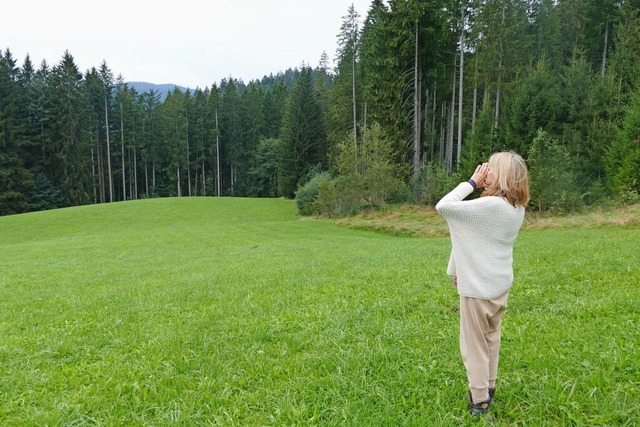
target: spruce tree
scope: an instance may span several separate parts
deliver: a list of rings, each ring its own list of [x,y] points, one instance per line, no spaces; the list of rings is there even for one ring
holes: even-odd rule
[[[310,67],[302,67],[299,77],[294,86],[284,115],[281,133],[281,148],[278,164],[279,168],[278,179],[280,194],[292,199],[301,181],[312,168],[318,165],[326,166],[327,143],[322,114],[313,85]]]
[[[633,193],[640,194],[640,146],[639,142],[640,136],[640,88],[631,95],[631,102],[625,113],[623,125],[612,145],[608,150],[606,157],[606,166],[609,178],[608,183],[611,190],[616,194]]]
[[[343,17],[343,21],[338,38],[336,77],[329,93],[330,106],[326,117],[327,121],[328,137],[332,147],[343,141],[345,135],[349,134],[353,144],[357,146],[358,134],[358,115],[360,100],[361,84],[357,71],[359,67],[357,67],[360,31],[359,24],[359,16],[352,4],[348,10],[347,15]]]
[[[36,211],[54,209],[62,206],[63,202],[63,198],[59,190],[53,186],[53,185],[45,175],[40,172],[36,177],[34,185],[29,200],[30,208]]]
[[[277,138],[279,137],[282,124],[282,120],[288,99],[289,93],[285,84],[284,77],[280,76],[271,88],[269,88],[265,94],[264,101],[265,127],[265,136],[269,138]]]
[[[155,90],[151,90],[142,94],[142,107],[144,111],[142,123],[141,138],[141,155],[143,163],[144,173],[144,194],[149,197],[159,194],[156,187],[156,170],[160,166],[162,155],[162,148],[159,143],[161,130],[160,101],[160,96]]]
[[[27,194],[33,181],[33,177],[30,171],[24,166],[24,155],[22,147],[25,143],[23,135],[28,124],[25,101],[19,82],[19,70],[11,53],[8,49],[0,57],[0,191],[0,215],[19,213],[28,210]]]
[[[91,169],[91,146],[88,121],[89,117],[83,89],[83,76],[79,71],[72,55],[67,50],[58,66],[54,67],[51,77],[51,96],[50,100],[54,114],[53,121],[54,135],[53,139],[59,165],[56,183],[59,187],[68,205],[78,205],[88,203],[91,199],[92,186],[90,173]]]

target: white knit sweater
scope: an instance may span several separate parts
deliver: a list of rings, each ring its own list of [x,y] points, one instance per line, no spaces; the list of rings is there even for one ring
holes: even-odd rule
[[[457,277],[459,295],[482,299],[492,299],[502,295],[510,289],[513,279],[513,244],[523,223],[525,210],[522,206],[515,207],[501,197],[491,196],[465,201],[463,199],[473,192],[474,188],[469,182],[462,182],[436,204],[436,210],[445,218],[448,223],[452,245],[452,249],[447,270],[447,274]]]

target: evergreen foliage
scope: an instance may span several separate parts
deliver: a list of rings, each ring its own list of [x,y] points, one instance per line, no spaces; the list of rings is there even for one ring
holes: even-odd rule
[[[640,88],[632,96],[632,100],[630,105],[626,112],[622,128],[617,137],[609,149],[606,156],[610,188],[617,194],[630,193],[640,194]]]
[[[318,163],[333,178],[318,185],[320,195],[333,191],[341,214],[413,197],[432,205],[451,180],[463,179],[496,150],[515,150],[525,157],[534,175],[537,167],[552,167],[541,160],[539,128],[546,133],[547,144],[563,156],[570,179],[558,175],[557,189],[541,195],[536,208],[570,210],[584,203],[597,204],[612,196],[632,201],[637,191],[637,96],[640,73],[640,6],[636,0],[533,1],[505,0],[474,2],[373,0],[363,17],[351,6],[346,6],[333,63],[324,52],[316,69],[304,64],[246,83],[231,76],[205,90],[183,91],[177,86],[163,98],[153,90],[139,94],[105,63],[81,72],[67,50],[57,64],[36,63],[28,55],[20,66],[8,48],[0,53],[0,215],[34,210],[31,198],[37,176],[47,177],[50,189],[57,189],[63,201],[45,205],[70,206],[161,196],[223,196],[294,197]],[[384,163],[366,165],[369,131],[384,145]],[[351,149],[353,165],[345,167]]]
[[[252,166],[249,172],[251,179],[252,186],[249,190],[249,195],[259,197],[278,197],[278,170],[277,168],[281,142],[277,139],[270,138],[266,138],[261,140],[258,144],[254,158],[252,160]]]
[[[462,178],[461,174],[456,173],[452,174],[447,173],[446,169],[434,162],[429,162],[421,169],[419,174],[415,178],[413,182],[413,190],[416,200],[427,205],[433,206],[457,184]]]
[[[315,202],[318,212],[325,215],[334,216],[350,215],[362,209],[380,208],[389,203],[401,203],[409,201],[411,193],[401,177],[406,174],[394,161],[392,146],[379,125],[375,124],[370,128],[364,129],[362,143],[355,147],[349,133],[344,138],[342,143],[338,145],[337,156],[335,162],[336,176],[333,180],[323,179],[316,184],[318,188],[317,198]]]
[[[29,207],[27,198],[29,189],[33,180],[32,172],[24,164],[25,160],[22,154],[24,144],[23,131],[28,123],[28,119],[25,114],[23,94],[20,89],[19,78],[19,70],[10,52],[8,49],[0,59],[0,194],[0,215],[12,214],[27,211]]]
[[[52,110],[54,114],[52,118],[53,143],[56,166],[53,170],[59,183],[67,205],[80,205],[90,202],[91,182],[90,175],[86,172],[90,170],[91,151],[89,135],[87,131],[89,117],[83,89],[83,77],[78,68],[72,55],[67,51],[58,65],[53,68],[50,82]]]
[[[560,90],[559,81],[555,79],[543,57],[534,68],[530,69],[528,75],[522,79],[515,82],[505,107],[506,113],[504,140],[503,146],[507,146],[519,153],[527,153],[540,128],[552,135],[558,135],[558,123],[561,112],[561,104],[562,99],[557,96]]]
[[[318,164],[326,165],[327,144],[321,108],[311,80],[311,68],[303,67],[299,77],[294,86],[284,114],[280,140],[282,141],[278,164],[278,181],[280,194],[286,197],[293,198],[299,186],[305,183],[300,181],[309,172],[310,168]]]
[[[358,115],[362,110],[361,103],[361,84],[356,65],[358,57],[359,39],[360,34],[359,23],[359,16],[351,4],[346,16],[343,17],[343,21],[338,38],[338,45],[336,75],[329,96],[329,106],[326,117],[328,131],[327,132],[330,146],[334,147],[341,142],[345,134],[350,133],[353,143],[356,144],[358,133],[357,129]]]
[[[36,177],[29,202],[31,210],[37,211],[53,209],[61,207],[63,202],[63,198],[60,191],[54,187],[48,178],[44,174],[40,173]]]
[[[539,129],[528,153],[528,164],[530,171],[530,186],[531,198],[530,202],[533,207],[541,211],[557,211],[564,212],[573,210],[580,206],[581,202],[578,188],[576,186],[575,177],[572,170],[569,156],[565,147],[543,130]]]
[[[303,185],[297,190],[295,199],[296,203],[297,211],[299,215],[308,216],[321,213],[318,200],[318,196],[320,191],[320,186],[330,184],[331,180],[330,174],[327,172],[321,172],[314,175]]]

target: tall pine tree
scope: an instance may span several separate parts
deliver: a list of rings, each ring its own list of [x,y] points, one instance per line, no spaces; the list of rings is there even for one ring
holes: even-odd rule
[[[281,134],[282,145],[278,163],[279,169],[279,184],[280,194],[286,197],[293,198],[299,185],[311,168],[319,166],[326,167],[327,142],[321,109],[314,90],[311,75],[311,68],[302,66],[299,77],[294,86],[285,112]]]

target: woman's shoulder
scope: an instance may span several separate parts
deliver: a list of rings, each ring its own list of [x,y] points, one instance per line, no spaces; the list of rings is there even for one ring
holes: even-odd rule
[[[524,209],[522,206],[518,205],[514,206],[504,197],[496,195],[486,195],[488,196],[483,196],[478,199],[481,200],[486,200],[487,203],[492,203],[492,204],[508,206],[512,208],[517,209],[521,208]]]
[[[510,203],[506,198],[498,196],[484,196],[479,199],[483,204],[491,210],[495,212],[500,212],[506,214],[515,216],[519,216],[524,215],[525,209],[523,206],[517,205],[515,206]]]

